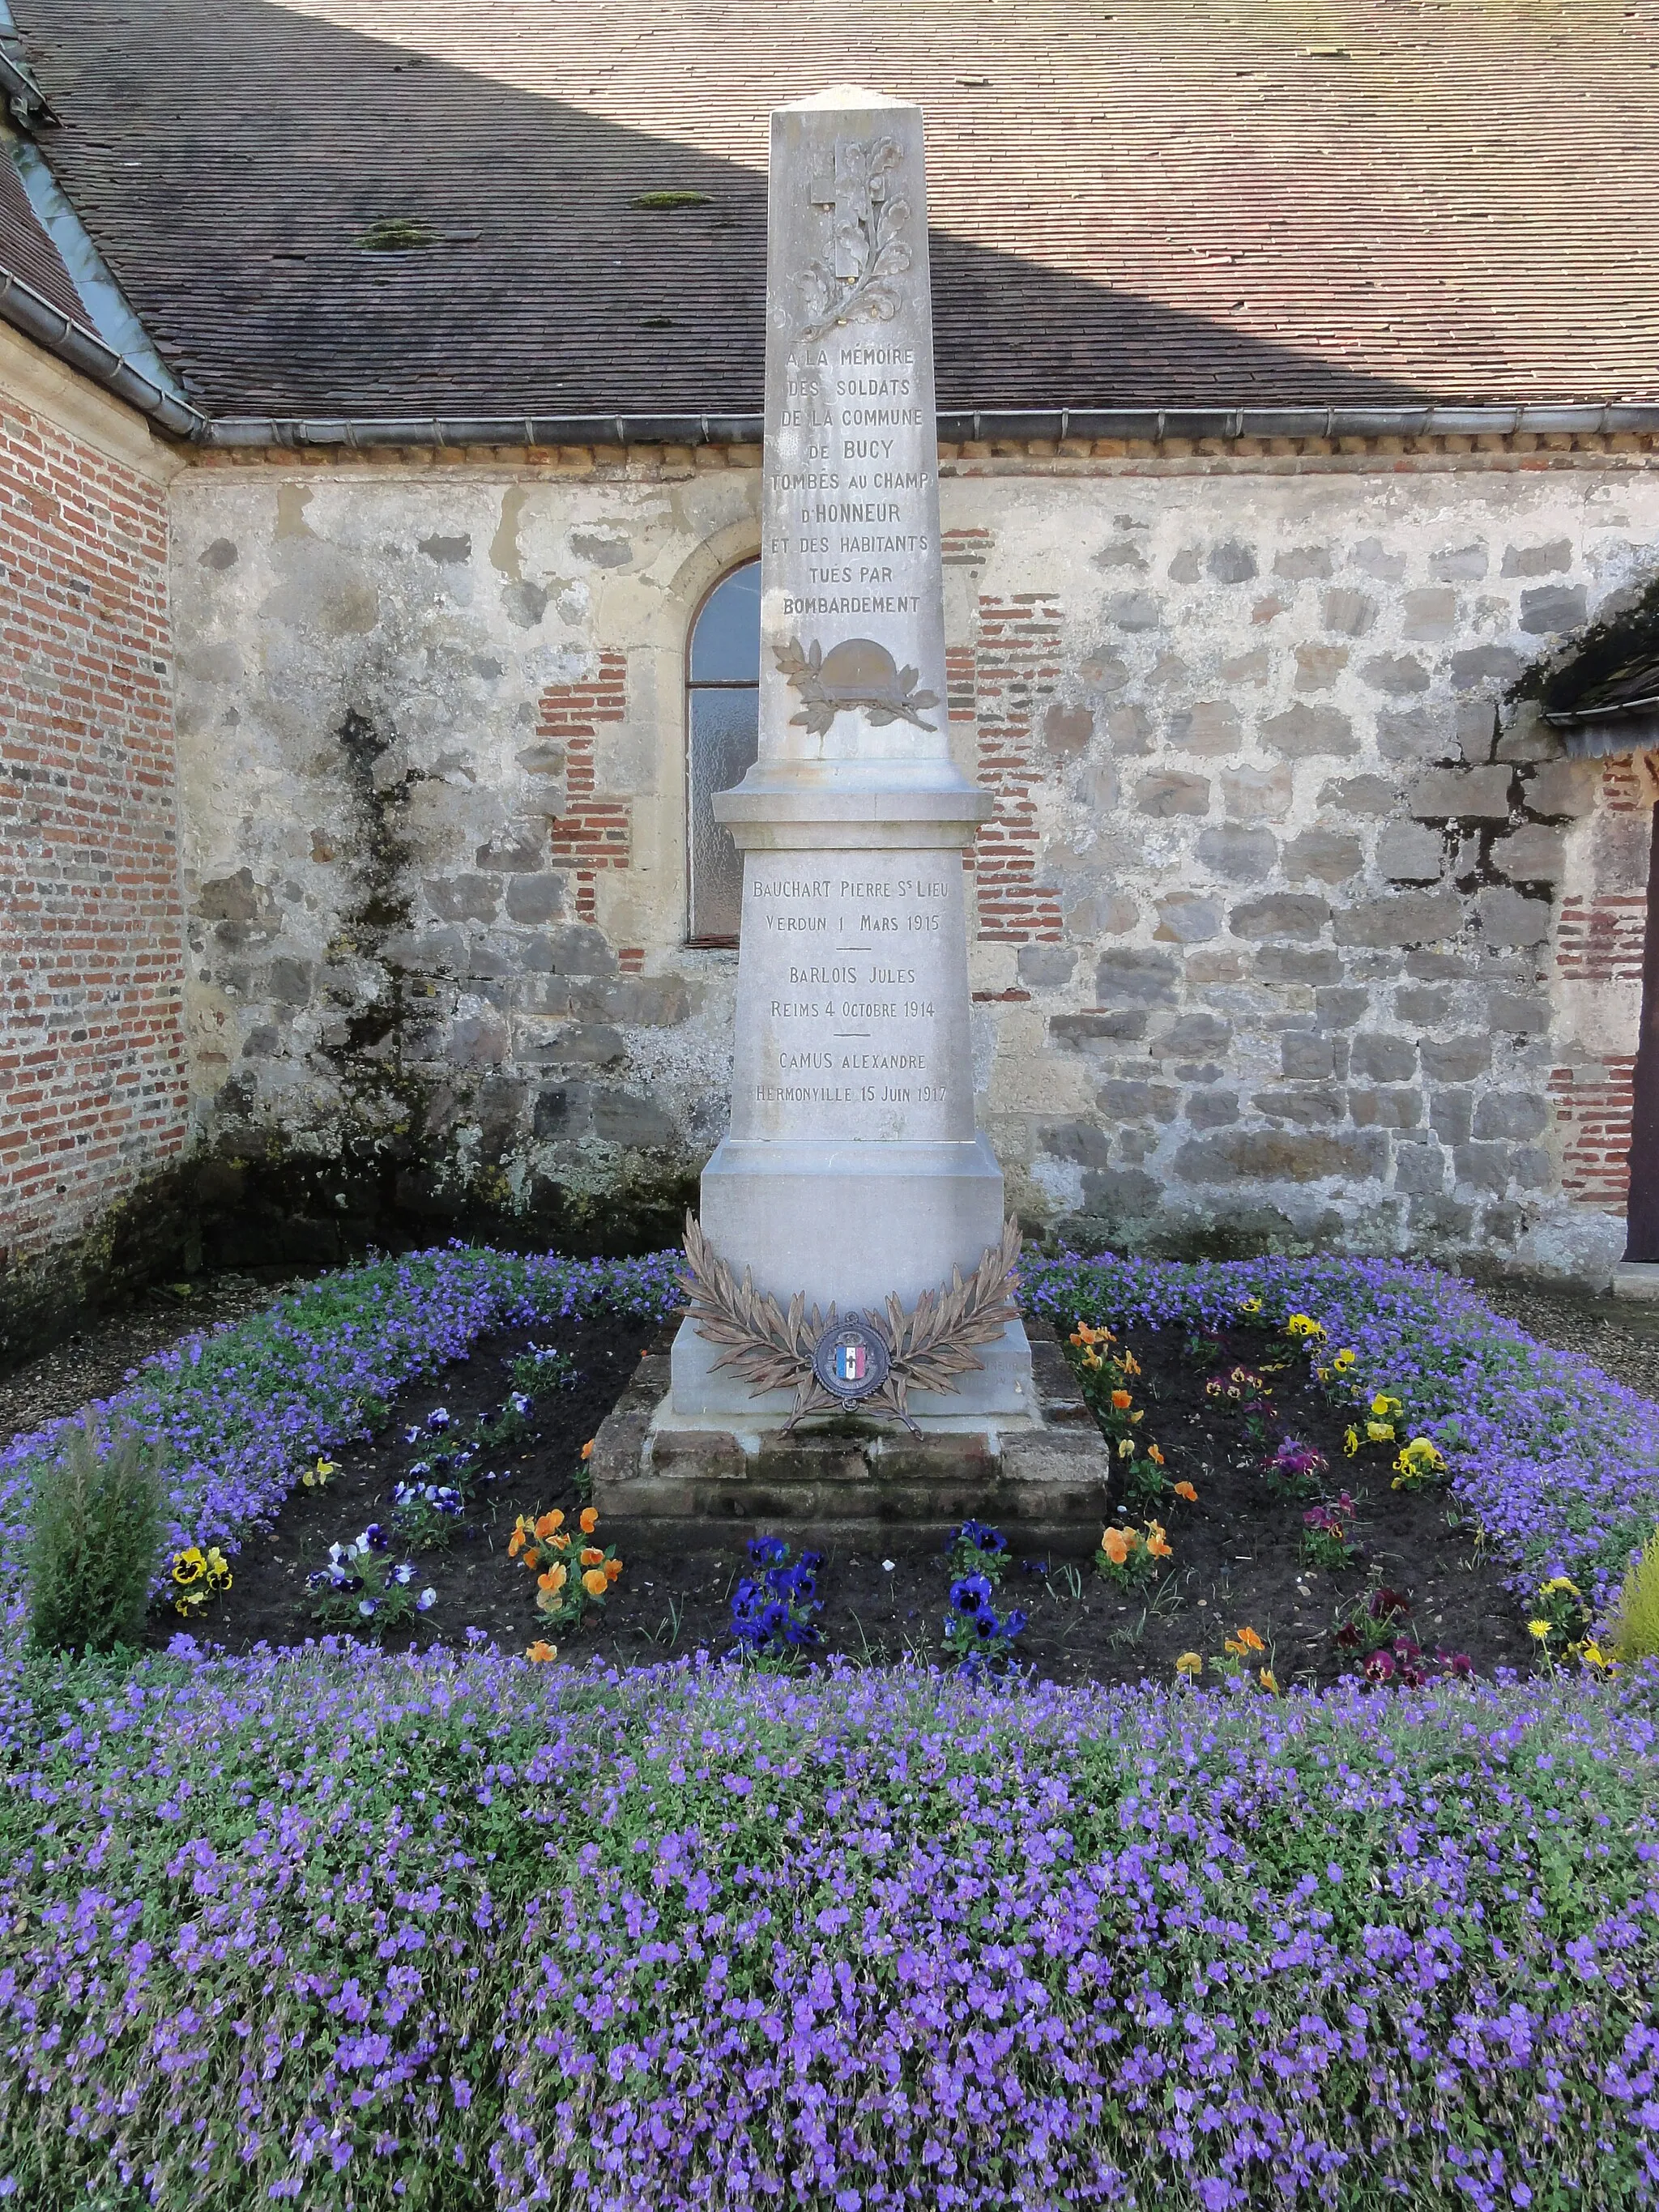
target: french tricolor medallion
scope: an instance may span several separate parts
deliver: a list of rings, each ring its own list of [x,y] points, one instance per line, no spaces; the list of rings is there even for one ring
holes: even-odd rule
[[[878,1392],[887,1379],[890,1362],[885,1341],[873,1328],[854,1320],[842,1322],[824,1333],[815,1346],[813,1365],[817,1380],[830,1395],[850,1403]]]

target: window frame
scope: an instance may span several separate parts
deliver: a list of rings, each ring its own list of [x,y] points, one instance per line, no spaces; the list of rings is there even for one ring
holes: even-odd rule
[[[692,672],[696,633],[714,595],[737,575],[761,565],[757,551],[732,562],[716,576],[699,598],[685,632],[683,653],[683,693],[684,702],[684,826],[683,841],[685,866],[684,945],[690,950],[735,950],[740,941],[738,933],[702,934],[695,933],[696,886],[693,856],[695,796],[693,787],[693,731],[695,696],[701,691],[751,692],[758,696],[760,685],[758,654],[753,679],[693,678]]]

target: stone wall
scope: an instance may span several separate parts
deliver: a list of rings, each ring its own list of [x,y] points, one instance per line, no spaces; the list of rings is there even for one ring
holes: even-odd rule
[[[167,574],[167,478],[175,465],[133,417],[0,329],[0,570],[4,584],[4,665],[0,670],[0,1274],[12,1272],[0,1309],[9,1311],[18,1276],[106,1223],[113,1206],[180,1151],[187,1129],[181,999],[182,908],[177,830]]]
[[[1568,763],[1524,693],[1584,629],[1654,580],[1659,495],[1645,453],[1324,456],[1011,453],[966,449],[942,460],[951,709],[961,762],[998,800],[971,862],[979,1108],[1027,1217],[1079,1237],[1166,1249],[1262,1243],[1431,1251],[1604,1276],[1622,1244],[1619,1114],[1627,1114],[1652,787],[1641,766]],[[389,1164],[407,1203],[615,1213],[672,1200],[718,1138],[726,1113],[733,956],[685,945],[684,649],[694,611],[717,576],[759,549],[757,454],[728,450],[192,466],[173,489],[179,714],[191,928],[191,1056],[198,1127],[219,1151],[368,1152]]]

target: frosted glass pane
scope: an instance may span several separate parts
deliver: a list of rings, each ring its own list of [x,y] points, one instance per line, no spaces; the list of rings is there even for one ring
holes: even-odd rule
[[[712,794],[736,785],[757,758],[758,734],[758,690],[692,690],[690,695],[690,756],[689,795],[691,936],[737,938],[740,924],[741,859],[726,830],[714,818]]]
[[[757,682],[759,674],[760,627],[760,563],[755,561],[724,579],[708,599],[694,629],[690,675],[692,682]]]

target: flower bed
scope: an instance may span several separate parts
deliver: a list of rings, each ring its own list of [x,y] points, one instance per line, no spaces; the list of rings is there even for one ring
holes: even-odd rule
[[[95,1417],[133,1425],[168,1468],[171,1547],[220,1545],[233,1553],[251,1528],[270,1519],[319,1455],[368,1434],[385,1419],[390,1400],[404,1385],[464,1356],[483,1332],[600,1310],[661,1320],[679,1304],[673,1253],[623,1261],[520,1256],[478,1248],[454,1246],[326,1276],[258,1316],[208,1337],[191,1338],[132,1373],[127,1389],[92,1408]],[[15,1601],[17,1547],[26,1526],[31,1474],[69,1425],[61,1421],[0,1451],[0,1588]]]
[[[1358,1689],[1280,1699],[1183,1691],[981,1692],[902,1669],[783,1680],[713,1668],[581,1674],[484,1655],[381,1657],[348,1648],[201,1666],[154,1658],[120,1680],[61,1668],[9,1680],[0,1805],[0,2188],[22,2203],[235,2207],[291,2200],[332,2212],[561,2203],[613,2212],[786,2203],[814,2212],[923,2207],[1482,2208],[1534,2204],[1636,2212],[1659,2194],[1659,1670],[1374,1697]]]
[[[914,1665],[766,1673],[831,1641],[855,1559],[760,1547],[745,1589],[699,1566],[708,1619],[737,1611],[750,1664],[530,1665],[429,1613],[422,1619],[467,1648],[390,1656],[343,1641],[209,1661],[188,1643],[125,1668],[0,1654],[0,2201],[216,2211],[286,2200],[332,2212],[793,2207],[809,2212],[1111,2204],[1230,2212],[1470,2212],[1516,2205],[1646,2212],[1659,2191],[1659,1662],[1587,1674],[1265,1693],[1267,1651],[1252,1629],[1231,1636],[1224,1688],[1182,1652],[1161,1687],[1037,1686],[982,1664],[986,1601],[1018,1662],[1024,1607],[1063,1607],[1061,1586],[970,1522],[951,1556],[864,1563],[896,1618],[908,1572],[935,1662],[948,1590],[978,1686]],[[1603,1598],[1659,1513],[1659,1411],[1496,1319],[1461,1285],[1387,1262],[1267,1261],[1192,1267],[1068,1259],[1026,1265],[1030,1310],[1134,1335],[1145,1369],[1099,1344],[1101,1405],[1134,1492],[1071,1599],[1124,1607],[1197,1550],[1200,1516],[1252,1485],[1346,1573],[1352,1513],[1308,1499],[1311,1444],[1278,1443],[1281,1413],[1343,1449],[1310,1365],[1256,1353],[1253,1299],[1277,1332],[1354,1351],[1338,1378],[1431,1439],[1522,1590],[1573,1570]],[[453,1249],[343,1274],[146,1368],[111,1407],[169,1453],[175,1541],[228,1551],[280,1512],[318,1528],[349,1488],[295,1488],[322,1453],[412,1483],[446,1363],[472,1354],[467,1389],[487,1408],[532,1359],[555,1379],[673,1307],[675,1257],[581,1266]],[[501,1576],[536,1625],[575,1602],[553,1556],[566,1536],[615,1654],[633,1586],[574,1503],[544,1495]],[[1426,1506],[1421,1452],[1391,1489],[1385,1462],[1335,1462],[1392,1546]],[[0,1456],[0,1530],[16,1624],[12,1543],[51,1431]],[[1185,1475],[1212,1402],[1224,1437],[1261,1429],[1249,1452],[1221,1450],[1211,1496]],[[1186,1374],[1145,1340],[1180,1326],[1207,1332],[1214,1371]],[[586,1315],[587,1337],[526,1348],[520,1333]],[[401,1389],[408,1431],[362,1445]],[[460,1467],[454,1455],[419,1478],[435,1497]]]
[[[1323,1324],[1331,1344],[1356,1352],[1355,1381],[1367,1390],[1398,1392],[1410,1422],[1426,1432],[1446,1456],[1454,1493],[1475,1514],[1509,1564],[1512,1589],[1529,1595],[1548,1577],[1573,1575],[1597,1606],[1610,1601],[1632,1558],[1659,1524],[1659,1407],[1613,1382],[1589,1362],[1543,1345],[1493,1312],[1470,1287],[1437,1272],[1384,1260],[1274,1260],[1190,1264],[1069,1255],[1024,1264],[1023,1299],[1032,1316],[1127,1328],[1225,1327],[1254,1297],[1278,1317],[1302,1310]]]

